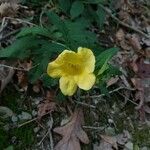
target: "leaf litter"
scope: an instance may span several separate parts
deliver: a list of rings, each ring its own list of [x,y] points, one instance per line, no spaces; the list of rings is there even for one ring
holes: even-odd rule
[[[150,104],[149,98],[150,94],[149,87],[150,87],[149,80],[149,56],[149,52],[150,40],[138,34],[133,32],[122,26],[118,26],[115,37],[113,38],[114,43],[122,49],[118,53],[115,58],[115,63],[119,66],[123,73],[124,78],[119,76],[111,78],[107,83],[107,87],[109,88],[117,86],[125,86],[134,88],[135,92],[122,90],[121,92],[124,97],[128,103],[128,99],[133,99],[130,101],[135,101],[137,104],[135,112],[137,111],[139,112],[139,116],[134,118],[131,114],[123,118],[131,119],[133,118],[136,120],[140,116],[140,118],[143,122],[150,119],[148,114],[150,113],[149,102]],[[60,127],[56,127],[54,123],[54,131],[53,135],[54,137],[54,141],[56,144],[55,149],[62,150],[81,149],[82,145],[81,143],[87,144],[89,145],[90,141],[93,145],[95,138],[97,141],[97,133],[99,136],[100,142],[98,142],[98,146],[94,147],[94,150],[98,150],[105,149],[109,150],[114,149],[127,149],[131,148],[134,144],[130,138],[128,131],[122,132],[118,131],[115,135],[108,135],[98,130],[97,132],[91,131],[86,133],[82,128],[85,117],[86,122],[85,124],[89,124],[92,126],[103,126],[107,125],[109,129],[115,128],[115,130],[118,130],[117,127],[111,127],[116,123],[115,116],[113,119],[114,114],[124,123],[125,119],[121,120],[121,117],[124,115],[125,111],[118,112],[120,105],[113,104],[114,109],[100,102],[100,106],[95,106],[96,110],[84,110],[87,115],[83,116],[83,110],[79,109],[76,109],[69,120],[69,122],[64,125]],[[26,94],[30,90],[36,93],[37,95],[42,93],[39,98],[34,98],[31,100],[33,104],[32,106],[35,112],[34,116],[38,118],[38,130],[36,131],[37,137],[42,138],[45,133],[45,129],[50,128],[44,124],[45,119],[49,121],[49,116],[43,117],[47,114],[54,112],[54,116],[57,104],[56,98],[51,90],[47,91],[40,80],[34,83],[32,88],[30,89],[29,83],[26,71],[21,71],[12,69],[9,76],[9,69],[4,68],[6,69],[6,73],[0,80],[1,91],[5,89],[7,84],[13,80],[14,74],[17,78],[17,83],[21,91]],[[121,1],[117,1],[117,5],[114,6],[117,11],[117,16],[121,21],[130,25],[135,28],[137,28],[147,34],[149,34],[149,20],[140,14],[146,14],[146,8],[142,7],[138,7],[140,3],[133,1],[119,0]],[[13,17],[18,16],[17,12],[18,13],[20,5],[18,2],[5,1],[1,1],[0,10],[1,17]],[[67,114],[66,108],[66,104],[62,103],[59,114],[55,119],[58,120],[62,120],[64,116],[62,118],[61,113]],[[26,26],[26,24],[20,22],[15,20],[9,20],[8,25],[13,24],[15,26],[15,30],[19,26]],[[28,65],[27,61],[17,64],[18,68],[25,69],[31,68],[32,64]],[[107,117],[112,117],[114,124],[106,123]],[[94,114],[94,121],[87,121],[91,114]],[[56,133],[61,135],[62,139],[60,141],[55,137]],[[85,102],[89,104],[91,99],[90,96]],[[14,40],[10,38],[10,42],[7,38],[8,43],[10,43]],[[106,103],[105,98],[102,98],[102,102]],[[31,16],[35,13],[30,12],[28,12]],[[43,133],[39,134],[41,129],[43,129]],[[102,109],[101,114],[98,114],[101,108]],[[132,75],[128,72],[133,70]],[[28,119],[32,121],[31,115]],[[122,130],[127,127],[128,126],[123,126]],[[43,96],[46,90],[46,96]],[[129,105],[126,102],[124,106]],[[46,142],[45,138],[42,143]],[[104,121],[106,125],[102,125]],[[2,71],[2,75],[5,72]],[[67,107],[71,104],[67,104]],[[105,114],[107,111],[107,116]],[[49,143],[45,145],[49,145],[50,141]],[[13,10],[13,13],[10,12]],[[103,121],[102,118],[105,118]],[[89,134],[90,140],[88,137]],[[49,141],[49,138],[46,139]],[[36,99],[36,103],[34,100]],[[30,105],[30,103],[26,105]]]
[[[63,138],[59,141],[55,147],[56,150],[81,150],[80,143],[80,141],[85,144],[87,144],[89,143],[89,139],[86,133],[82,128],[82,126],[84,122],[83,113],[81,109],[76,109],[69,122],[65,125],[61,127],[58,127],[54,128],[54,132],[55,132],[63,136]]]

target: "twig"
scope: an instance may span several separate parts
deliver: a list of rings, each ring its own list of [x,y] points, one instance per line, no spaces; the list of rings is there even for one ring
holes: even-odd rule
[[[43,141],[46,137],[48,135],[49,131],[46,132],[46,133],[38,144],[40,146],[41,145]]]
[[[132,89],[125,87],[120,87],[118,88],[117,88],[109,92],[109,94],[111,94],[120,90],[123,89],[131,90],[132,91],[136,89]],[[88,96],[91,98],[100,98],[106,95],[107,94],[99,94],[101,95]],[[81,96],[82,99],[86,98],[86,96]]]
[[[92,105],[82,102],[77,101],[75,100],[74,102],[80,105],[88,107],[95,109],[96,107],[97,106]]]
[[[19,128],[32,122],[38,120],[38,117],[37,117],[35,118],[34,118],[28,121],[21,124],[17,126]],[[51,112],[48,112],[43,115],[44,116],[50,113]]]
[[[4,36],[5,37],[0,38],[0,41],[2,41],[11,36],[19,32],[21,30],[19,29],[15,30],[12,30],[14,31],[10,32]]]
[[[99,127],[87,126],[81,126],[85,129],[89,129],[96,130],[104,130],[106,128],[104,127]]]
[[[33,26],[37,26],[37,25],[28,21],[17,18],[5,17],[7,19],[17,21],[21,23],[25,23]]]
[[[40,64],[38,64],[34,66],[29,69],[24,69],[10,66],[2,64],[0,64],[0,67],[3,67],[15,70],[24,71],[29,71],[29,70],[34,68],[39,65]]]
[[[48,130],[49,134],[50,142],[50,149],[53,150],[54,150],[54,145],[53,147],[54,143],[53,145],[53,139],[51,129],[52,129],[53,121],[52,114],[50,112],[50,120],[52,123]]]
[[[100,4],[99,5],[106,13],[110,15],[111,19],[112,18],[117,22],[123,26],[132,30],[146,37],[146,38],[150,38],[150,35],[146,34],[143,32],[134,27],[131,26],[123,22],[113,15],[110,9],[107,8]]]
[[[138,104],[128,98],[128,97],[117,91],[117,93],[125,98],[130,102],[135,105],[138,106]]]
[[[0,67],[3,67],[15,70],[24,71],[30,71],[26,69],[23,69],[19,68],[6,65],[2,64],[0,64]]]
[[[5,18],[3,18],[2,21],[0,29],[0,33],[7,27],[8,23],[8,21],[7,23]]]
[[[34,118],[30,120],[19,125],[18,124],[18,128],[19,128],[32,122],[37,120],[39,118]]]

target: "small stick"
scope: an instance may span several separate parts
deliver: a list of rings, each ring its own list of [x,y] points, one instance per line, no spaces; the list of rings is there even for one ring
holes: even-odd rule
[[[102,127],[98,127],[88,126],[81,126],[85,129],[89,129],[96,130],[104,130],[106,128]]]
[[[74,102],[80,105],[81,105],[95,109],[97,107],[93,105],[92,105],[82,102],[77,101],[75,100]]]
[[[49,132],[47,131],[46,133],[38,144],[40,146],[43,141],[47,136]]]
[[[118,88],[117,88],[109,92],[109,94],[111,94],[118,91],[122,89],[127,89],[133,91],[131,90],[135,90],[135,89],[124,87],[120,87]],[[100,98],[106,95],[104,94],[99,94],[101,95],[88,96],[91,98]],[[86,96],[81,96],[82,99],[86,98]]]
[[[7,19],[17,21],[21,23],[25,23],[33,26],[37,26],[37,25],[28,21],[17,18],[5,17]]]
[[[145,37],[150,39],[150,35],[146,34],[143,32],[134,27],[131,26],[123,22],[116,17],[112,14],[110,9],[107,8],[100,4],[99,5],[105,12],[109,14],[111,18],[112,18],[117,22],[123,26],[132,30],[144,36],[145,36]]]
[[[23,69],[19,68],[6,65],[2,64],[0,64],[0,67],[3,67],[15,70],[24,71],[29,71],[29,70],[34,68],[39,65],[40,64],[38,64],[34,66],[29,69]]]
[[[54,148],[53,144],[54,146],[53,141],[52,132],[51,131],[53,123],[53,118],[51,112],[50,114],[50,120],[52,123],[52,125],[50,126],[48,130],[49,134],[50,142],[50,149],[53,150],[54,150]]]
[[[38,120],[38,117],[34,118],[30,120],[19,125],[18,124],[18,128],[19,128],[32,122]],[[50,113],[51,112],[47,112],[47,113],[42,116],[44,116]]]
[[[19,68],[6,65],[2,64],[0,64],[0,67],[3,67],[15,70],[24,71],[29,71],[27,69],[23,69]]]
[[[34,118],[30,120],[19,125],[18,124],[18,128],[19,128],[25,125],[37,120],[37,118]]]

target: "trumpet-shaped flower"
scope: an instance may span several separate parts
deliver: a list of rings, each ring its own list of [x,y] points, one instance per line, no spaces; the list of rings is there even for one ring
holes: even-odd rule
[[[60,88],[63,94],[66,95],[70,96],[74,94],[78,87],[84,90],[88,90],[91,89],[95,82],[95,76],[93,73],[93,72],[95,68],[95,57],[93,53],[90,49],[79,47],[77,53],[73,51],[65,50],[57,57],[55,61],[49,63],[48,66],[47,71],[48,75],[54,78],[60,78],[59,82],[60,84]]]

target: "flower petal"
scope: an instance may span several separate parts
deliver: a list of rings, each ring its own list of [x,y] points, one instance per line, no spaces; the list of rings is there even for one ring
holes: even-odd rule
[[[86,74],[88,73],[85,73],[77,77],[76,78],[77,85],[80,86],[78,87],[84,90],[87,90],[91,89],[95,82],[96,78],[94,74],[92,73]]]
[[[57,58],[55,61],[58,63],[62,63],[60,64],[65,63],[77,64],[80,63],[79,60],[77,53],[76,53],[73,51],[68,50],[64,50]]]
[[[86,72],[91,73],[94,71],[95,67],[95,57],[93,53],[90,49],[86,48],[79,47],[78,49],[78,53],[77,53],[81,60],[81,63],[83,63],[86,70]]]
[[[61,77],[59,81],[60,85],[60,88],[63,94],[65,95],[72,96],[75,92],[77,89],[77,85],[71,76],[64,76],[66,77]]]
[[[62,75],[61,65],[57,63],[54,61],[50,63],[49,62],[47,69],[47,74],[52,77],[55,78],[63,76]]]

